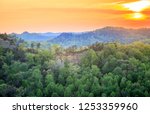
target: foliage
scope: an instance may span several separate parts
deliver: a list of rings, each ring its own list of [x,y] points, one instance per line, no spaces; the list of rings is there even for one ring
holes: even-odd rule
[[[40,48],[40,43],[37,44],[36,49],[32,43],[31,49],[23,46],[24,45],[16,47],[16,49],[6,49],[0,46],[0,96],[38,96],[36,97],[45,96],[58,96],[65,97],[63,96],[72,97],[76,97],[80,96],[89,97],[93,96],[98,97],[102,96],[115,97],[126,97],[130,96],[132,97],[139,96],[137,97],[146,96],[150,96],[150,45],[139,42],[137,42],[130,44],[108,43],[104,44],[100,43],[87,47],[85,51],[83,48],[71,47],[73,48],[65,49],[57,45],[55,45],[48,49],[44,49]],[[71,55],[75,56],[77,53],[81,60],[77,62],[71,62],[66,59],[59,60],[58,56],[61,56],[63,59],[63,56],[67,55],[68,59]],[[7,40],[6,34],[3,39]]]

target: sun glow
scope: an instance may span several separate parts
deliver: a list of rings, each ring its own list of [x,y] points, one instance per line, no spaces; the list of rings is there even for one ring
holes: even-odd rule
[[[10,33],[15,32],[20,33],[25,31],[36,32],[45,32],[49,31],[54,32],[79,32],[92,30],[100,27],[111,26],[116,26],[133,28],[150,27],[150,0],[43,0],[43,2],[40,1],[42,0],[0,0],[0,32],[3,33]]]
[[[130,14],[126,14],[125,17],[126,19],[137,20],[144,20],[148,17],[147,16],[141,13],[132,13]]]
[[[135,20],[145,20],[147,17],[147,15],[143,14],[142,11],[150,7],[150,0],[141,0],[141,1],[126,3],[122,4],[123,8],[127,9],[133,12],[134,13],[129,14],[126,14],[125,17],[126,19]]]
[[[137,19],[145,17],[144,16],[144,15],[140,13],[135,13],[134,12],[133,17]]]
[[[150,7],[150,1],[148,0],[143,0],[141,1],[140,1],[128,3],[123,4],[123,8],[124,7],[132,11],[136,12],[140,12],[149,7]]]

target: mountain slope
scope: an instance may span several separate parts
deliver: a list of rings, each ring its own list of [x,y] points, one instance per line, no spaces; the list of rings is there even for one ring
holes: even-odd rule
[[[49,45],[58,44],[64,47],[69,47],[74,45],[79,46],[84,46],[91,45],[97,42],[101,42],[105,43],[110,42],[130,43],[136,41],[141,41],[146,42],[150,40],[150,28],[133,29],[129,29],[118,27],[104,27],[106,28],[98,29],[93,31],[78,33],[53,33],[49,32],[45,33],[33,33],[25,32],[21,34],[14,34],[18,37],[21,38],[26,41],[35,41],[39,42],[43,41],[47,41]]]
[[[50,40],[58,36],[59,35],[61,34],[59,33],[50,33],[52,32],[44,33],[34,33],[24,32],[21,34],[15,34],[16,36],[24,40],[29,41],[45,41]]]
[[[90,45],[97,42],[101,42],[105,43],[110,42],[130,43],[136,41],[147,39],[149,39],[150,37],[150,29],[146,28],[140,29],[128,29],[116,27],[104,27],[106,28],[98,29],[93,31],[76,34],[74,33],[63,33],[61,34],[55,38],[49,41],[50,44],[58,44],[67,47],[74,45],[81,46],[85,46]]]

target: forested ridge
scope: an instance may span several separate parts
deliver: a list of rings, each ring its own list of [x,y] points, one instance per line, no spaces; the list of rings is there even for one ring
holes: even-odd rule
[[[20,34],[13,34],[20,38],[26,41],[42,42],[46,42],[48,46],[50,46],[54,44],[58,44],[66,48],[76,45],[78,47],[86,46],[91,45],[97,42],[104,42],[102,43],[114,42],[116,41],[120,43],[129,43],[137,41],[148,42],[150,42],[150,28],[143,28],[135,29],[119,27],[114,27],[109,26],[95,30],[83,32],[72,32],[54,33],[49,32],[47,33],[36,33],[24,32]]]
[[[48,97],[54,96],[62,97],[66,96],[73,97],[102,97],[106,96],[111,97],[137,97],[135,96],[144,97],[150,97],[150,44],[139,42],[135,42],[130,44],[110,43],[96,43],[90,46],[77,48],[76,46],[71,47],[66,49],[57,45],[54,45],[46,49],[41,48],[41,43],[33,44],[29,47],[25,47],[25,42],[18,43],[20,41],[9,36],[5,34],[0,34],[1,42],[10,44],[7,47],[1,44],[0,47],[0,96],[11,96],[15,97],[22,96],[34,96],[41,97],[39,96]],[[73,56],[78,57],[73,60],[72,59]]]

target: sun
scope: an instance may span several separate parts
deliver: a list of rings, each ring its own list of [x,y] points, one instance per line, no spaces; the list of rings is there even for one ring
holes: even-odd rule
[[[149,7],[150,7],[150,1],[148,0],[142,0],[140,1],[128,3],[123,4],[123,7],[128,9],[134,12],[140,12]]]
[[[143,18],[144,17],[142,13],[134,13],[133,16],[135,19]]]
[[[141,13],[142,11],[150,7],[150,0],[141,0],[141,1],[126,3],[122,4],[123,8],[127,9],[133,12],[134,13],[128,14],[126,14],[125,17],[126,19],[135,20],[145,20],[147,17],[145,14]]]
[[[144,20],[148,17],[147,16],[141,13],[130,13],[132,14],[128,14],[124,15],[126,19],[134,20],[138,21],[139,20]]]

